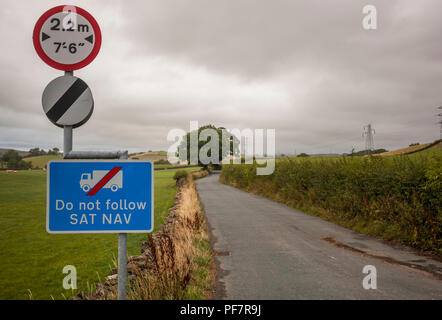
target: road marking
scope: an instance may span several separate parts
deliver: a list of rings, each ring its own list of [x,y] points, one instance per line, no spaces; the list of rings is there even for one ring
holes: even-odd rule
[[[123,168],[121,167],[114,167],[87,193],[87,196],[91,196],[94,195],[105,185]]]

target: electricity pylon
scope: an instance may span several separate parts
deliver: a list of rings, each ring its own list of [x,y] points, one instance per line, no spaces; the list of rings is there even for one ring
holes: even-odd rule
[[[374,147],[374,142],[373,135],[375,134],[375,130],[372,128],[371,124],[367,124],[369,125],[363,127],[364,132],[362,134],[363,137],[365,137],[365,149],[367,152],[367,154],[371,154],[372,151]]]

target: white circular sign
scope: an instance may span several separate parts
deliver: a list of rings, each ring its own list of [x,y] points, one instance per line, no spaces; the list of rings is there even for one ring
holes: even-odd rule
[[[85,123],[90,117],[93,111],[94,103],[91,91],[85,82],[79,78],[73,76],[65,75],[55,79],[48,84],[43,93],[42,100],[43,109],[50,121],[59,127],[68,126],[78,127]]]
[[[79,15],[73,15],[69,13],[59,12],[50,17],[43,25],[41,32],[42,36],[40,41],[42,48],[46,55],[56,62],[64,64],[75,64],[85,59],[91,52],[93,48],[94,35],[92,26],[85,18]],[[76,23],[72,22],[76,19]]]
[[[59,6],[48,11],[40,17],[34,29],[34,34],[33,38],[35,47],[37,52],[42,59],[51,66],[58,69],[69,71],[79,69],[90,63],[98,53],[101,45],[101,32],[94,18],[88,13],[79,7],[71,6]]]

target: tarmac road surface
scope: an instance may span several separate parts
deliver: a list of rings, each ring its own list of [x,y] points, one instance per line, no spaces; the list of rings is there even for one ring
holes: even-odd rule
[[[212,237],[212,245],[216,255],[217,273],[217,281],[214,295],[214,299],[442,299],[442,261],[418,254],[413,250],[403,246],[393,245],[339,226],[275,202],[220,183],[218,173],[197,181],[197,188],[204,207]],[[376,289],[364,289],[362,283],[367,274],[362,273],[365,265],[376,266]]]

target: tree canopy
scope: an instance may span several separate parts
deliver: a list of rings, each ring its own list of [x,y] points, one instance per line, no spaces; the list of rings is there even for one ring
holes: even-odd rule
[[[221,161],[227,157],[234,156],[239,154],[239,140],[233,135],[228,132],[225,128],[221,127],[218,128],[212,125],[201,126],[198,130],[192,131],[186,134],[183,138],[180,145],[178,146],[178,150],[181,161],[188,161],[188,163],[192,163],[191,154],[191,136],[196,137],[197,143],[197,153],[198,165],[205,167],[209,165],[217,166],[221,165]],[[203,155],[214,160],[210,163],[206,163],[202,160],[200,155]]]
[[[28,169],[32,167],[32,166],[31,162],[29,162],[22,160],[22,158],[16,150],[8,150],[1,158],[2,165],[4,163],[5,163],[7,168],[10,169]]]

